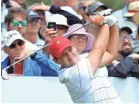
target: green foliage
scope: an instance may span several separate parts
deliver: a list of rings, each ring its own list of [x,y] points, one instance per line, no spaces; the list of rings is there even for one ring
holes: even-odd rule
[[[107,5],[109,5],[107,6],[113,9],[113,10],[117,10],[122,8],[124,5],[124,0],[99,0],[102,2]],[[50,5],[52,2],[52,0],[26,0],[26,2],[27,6],[33,3],[38,3],[43,2],[48,5]]]
[[[48,5],[50,5],[52,1],[53,0],[26,0],[26,5],[28,6],[33,3],[38,3],[43,2]]]
[[[125,4],[124,1],[125,0],[99,0],[108,6],[109,7],[113,9],[113,10],[117,10],[123,8],[124,4]]]

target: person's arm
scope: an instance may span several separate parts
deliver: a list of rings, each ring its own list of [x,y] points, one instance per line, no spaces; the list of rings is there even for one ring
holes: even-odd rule
[[[109,38],[109,28],[108,24],[105,24],[100,27],[100,31],[98,35],[94,44],[94,46],[90,52],[87,58],[88,58],[89,61],[93,71],[94,73],[99,66],[100,66],[102,58],[106,50],[108,44]],[[94,16],[90,16],[90,20],[96,25],[99,26],[103,21],[104,23],[104,17],[100,15],[96,15]]]
[[[118,46],[119,36],[119,32],[117,23],[116,23],[110,27],[110,33],[109,42],[105,53],[102,59],[100,67],[102,67],[109,64],[117,57],[118,51]]]
[[[108,72],[108,76],[111,77],[117,77],[124,78],[128,76],[129,71],[133,70],[132,69],[133,64],[134,60],[130,57],[128,57],[124,60],[120,61],[117,65],[113,65],[113,64],[107,66]]]
[[[137,54],[132,54],[130,55],[123,60],[120,61],[117,65],[113,65],[107,66],[108,70],[108,76],[115,77],[127,77],[129,73],[130,72],[139,73],[139,70],[135,70],[138,68],[133,64],[136,63],[137,60],[139,60],[139,55]]]
[[[46,5],[42,2],[40,5],[34,6],[31,8],[34,10],[41,10],[48,11],[54,14],[60,14],[66,17],[67,19],[68,24],[71,25],[75,24],[80,23],[82,24],[82,20],[73,14],[67,11],[60,9],[62,8],[54,5],[48,6],[50,5]]]

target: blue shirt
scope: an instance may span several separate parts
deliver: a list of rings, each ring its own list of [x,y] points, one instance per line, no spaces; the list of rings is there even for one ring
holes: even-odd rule
[[[39,66],[38,66],[36,62],[29,57],[30,58],[26,58],[24,61],[23,70],[23,76],[41,76],[41,70]],[[10,60],[8,56],[1,64],[1,68],[2,66],[1,70],[2,69],[5,68],[10,65]]]
[[[58,76],[57,70],[58,72],[59,68],[59,65],[55,63],[52,59],[49,59],[47,55],[41,50],[37,52],[32,58],[35,62],[36,61],[39,66],[40,66],[42,73],[41,75],[44,76]]]
[[[127,6],[125,4],[124,8],[121,9],[117,11],[115,11],[112,15],[116,17],[118,21],[118,25],[119,27],[123,26],[125,20],[126,22],[127,18],[124,18],[124,14],[127,13],[128,9],[127,11]]]

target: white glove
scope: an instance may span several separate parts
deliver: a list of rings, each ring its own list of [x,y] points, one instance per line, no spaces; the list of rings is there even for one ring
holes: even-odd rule
[[[134,53],[132,54],[131,54],[127,57],[131,57],[133,59],[139,60],[139,54]]]
[[[101,13],[103,16],[107,16],[111,14],[112,14],[112,9],[105,9],[107,10],[102,10]]]
[[[107,21],[108,25],[110,26],[114,25],[117,21],[116,17],[113,16],[113,15],[109,15],[104,17]]]

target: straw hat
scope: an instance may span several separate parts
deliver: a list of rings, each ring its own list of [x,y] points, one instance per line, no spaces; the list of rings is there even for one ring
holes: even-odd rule
[[[138,12],[139,14],[139,1],[133,1],[135,2],[131,2],[128,7],[128,12],[124,14],[124,17],[133,17],[135,13],[137,13]]]

